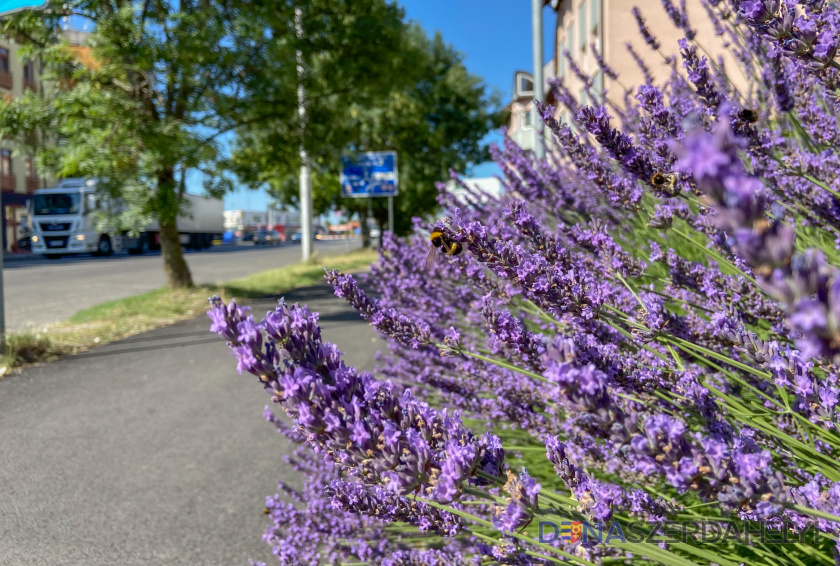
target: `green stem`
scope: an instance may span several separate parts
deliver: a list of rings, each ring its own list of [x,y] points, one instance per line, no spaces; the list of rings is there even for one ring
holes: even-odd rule
[[[519,368],[516,366],[503,361],[481,355],[476,353],[463,350],[459,350],[458,353],[484,361],[510,370],[532,378],[542,383],[550,383],[549,380],[538,374]]]
[[[752,283],[756,284],[756,280],[737,267],[730,261],[718,253],[695,241],[687,234],[676,228],[672,227],[671,231],[682,237],[685,240],[692,245],[703,251],[703,252],[722,264],[726,265],[740,274]]]
[[[807,515],[825,519],[835,522],[840,523],[840,516],[835,515],[820,510],[814,509],[809,508],[798,504],[792,504],[787,506],[799,512]]]

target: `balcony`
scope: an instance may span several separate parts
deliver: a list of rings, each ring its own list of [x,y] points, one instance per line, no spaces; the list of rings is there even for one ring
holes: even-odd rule
[[[26,191],[29,193],[33,193],[39,189],[40,181],[39,177],[27,177],[25,181],[26,181]]]
[[[37,93],[38,91],[38,87],[37,82],[30,79],[28,79],[24,78],[23,82],[23,86],[24,90],[28,89],[32,91]]]
[[[0,175],[0,190],[16,191],[16,179],[15,175]]]
[[[13,87],[13,76],[11,72],[0,71],[0,87],[11,90]]]

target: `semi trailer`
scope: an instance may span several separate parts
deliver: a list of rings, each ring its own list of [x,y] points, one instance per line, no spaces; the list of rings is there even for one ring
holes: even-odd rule
[[[135,255],[160,248],[159,228],[156,222],[149,223],[134,236],[116,226],[101,225],[97,213],[107,209],[113,212],[119,211],[121,203],[97,193],[97,181],[89,179],[64,179],[54,188],[42,189],[35,192],[30,202],[32,225],[31,250],[48,258],[56,258],[69,254],[92,253],[96,255],[107,255],[124,250]],[[211,246],[214,240],[220,240],[223,233],[223,200],[188,194],[186,210],[178,217],[177,221],[181,242],[184,246],[194,249],[203,249]]]

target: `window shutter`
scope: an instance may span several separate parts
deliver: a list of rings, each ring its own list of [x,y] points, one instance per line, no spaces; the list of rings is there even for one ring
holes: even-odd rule
[[[578,13],[579,27],[579,33],[580,37],[579,40],[581,51],[585,51],[588,34],[588,29],[586,24],[587,14],[587,4],[586,0],[583,0],[579,7]]]

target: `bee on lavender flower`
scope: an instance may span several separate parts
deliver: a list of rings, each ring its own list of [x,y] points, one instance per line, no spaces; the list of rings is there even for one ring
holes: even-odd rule
[[[759,116],[757,111],[752,109],[746,108],[742,108],[737,115],[738,119],[746,123],[754,123],[758,121]]]
[[[442,231],[434,229],[430,235],[430,240],[433,246],[426,260],[426,269],[430,268],[434,261],[443,255],[454,256],[460,254],[463,250],[462,244],[447,237]]]
[[[676,185],[677,179],[676,175],[669,173],[655,172],[651,177],[650,182],[652,186],[672,196],[676,196],[680,192]]]

